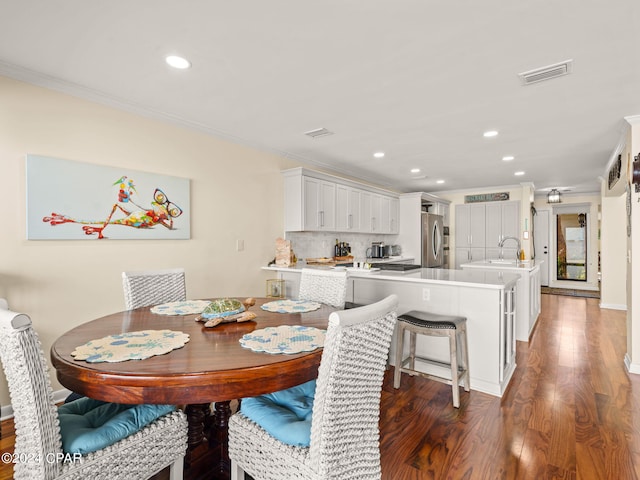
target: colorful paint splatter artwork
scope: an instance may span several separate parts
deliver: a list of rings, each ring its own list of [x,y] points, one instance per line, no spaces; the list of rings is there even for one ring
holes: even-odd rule
[[[77,204],[70,206],[68,191],[64,187],[65,179],[53,181],[54,190],[63,191],[58,202],[55,193],[45,195],[47,206],[51,209],[39,218],[51,231],[65,229],[63,236],[57,236],[54,232],[41,234],[42,230],[34,224],[34,216],[38,214],[32,211],[34,204],[39,209],[43,208],[38,195],[35,199],[29,196],[29,191],[33,191],[34,184],[45,189],[50,187],[39,182],[42,176],[33,174],[42,167],[43,157],[27,156],[29,224],[28,238],[78,238],[77,235],[99,239],[112,238],[139,238],[136,233],[124,234],[117,230],[142,231],[152,231],[152,235],[144,238],[189,238],[187,228],[186,237],[184,228],[179,228],[175,221],[185,213],[179,205],[169,200],[164,187],[154,174],[139,173],[145,180],[145,188],[140,188],[129,175],[112,176],[108,182],[103,180],[103,175],[93,179],[94,190],[103,198],[106,191],[110,190],[111,202],[102,202],[101,212],[97,212],[97,202],[91,202],[93,214],[87,215],[87,209]],[[182,199],[188,199],[188,179],[178,179],[184,182],[178,184],[177,190]],[[153,185],[153,192],[147,206],[138,191],[152,191],[148,186]],[[156,233],[157,227],[161,230],[179,233],[173,237],[170,233],[164,235]],[[49,159],[54,162],[62,162],[64,169],[69,169],[69,161]],[[94,188],[98,180],[108,188]],[[68,210],[63,213],[56,208],[56,203]],[[114,170],[110,167],[91,166],[100,169]],[[69,225],[75,225],[75,233],[70,231]],[[86,188],[80,188],[81,193],[88,194]],[[173,176],[174,182],[166,182],[172,187],[176,182]],[[45,171],[51,167],[45,162]],[[187,185],[185,198],[184,185],[185,180]],[[78,187],[68,186],[74,191]],[[184,225],[188,226],[188,218]],[[114,183],[113,178],[118,178]],[[156,183],[150,184],[149,180]]]

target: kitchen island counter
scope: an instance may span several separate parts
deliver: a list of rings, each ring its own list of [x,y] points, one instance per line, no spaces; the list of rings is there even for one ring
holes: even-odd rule
[[[387,280],[397,282],[404,282],[464,286],[472,286],[485,289],[503,289],[516,283],[519,277],[512,273],[456,270],[429,268],[420,268],[403,272],[390,270],[379,270],[353,269],[347,268],[349,277],[358,278],[374,278],[378,280]],[[302,268],[314,268],[328,270],[341,269],[342,267],[307,266],[301,263],[293,267],[283,267],[273,266],[263,267],[263,270],[300,274]]]
[[[391,294],[399,295],[398,315],[414,310],[426,311],[438,314],[465,316],[467,324],[470,366],[469,365],[471,389],[498,396],[503,394],[516,367],[515,358],[516,341],[515,336],[515,291],[519,276],[515,274],[496,271],[470,271],[421,268],[404,272],[384,270],[366,272],[354,270],[349,270],[347,293],[347,301],[356,304],[371,304]],[[449,360],[448,338],[418,336],[416,350],[418,355],[444,362]],[[298,265],[290,268],[276,267],[262,267],[275,272],[285,281],[286,297],[297,298],[301,271],[304,265]],[[451,371],[416,362],[418,369],[444,376],[450,375]],[[390,354],[391,364],[394,358],[395,339]],[[408,351],[409,342],[405,342],[405,356]],[[315,267],[325,269],[331,267]]]
[[[541,299],[540,270],[541,260],[520,261],[488,260],[483,260],[460,265],[462,269],[469,272],[494,272],[517,275],[519,278],[516,289],[517,314],[516,329],[516,340],[528,342],[539,316]]]

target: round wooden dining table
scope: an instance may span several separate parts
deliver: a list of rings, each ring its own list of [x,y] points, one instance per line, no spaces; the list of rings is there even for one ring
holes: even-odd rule
[[[256,305],[248,309],[257,315],[256,319],[240,323],[225,323],[208,328],[196,320],[196,315],[159,315],[151,312],[151,307],[119,312],[87,322],[65,333],[51,347],[51,359],[59,382],[69,390],[103,401],[130,404],[148,403],[186,405],[186,412],[189,419],[189,444],[190,450],[201,444],[205,437],[205,425],[212,425],[209,441],[210,446],[220,450],[212,470],[213,478],[229,478],[230,467],[227,448],[227,428],[231,401],[288,388],[316,378],[323,349],[294,354],[272,354],[253,351],[240,345],[240,337],[255,330],[282,325],[299,325],[327,329],[329,314],[337,309],[323,304],[318,310],[303,313],[279,313],[262,310],[260,306],[277,298],[256,298]],[[139,360],[93,363],[75,359],[71,354],[76,348],[92,340],[119,333],[166,329],[189,334],[189,341],[182,347],[165,354]],[[211,417],[209,407],[215,401],[215,411]]]

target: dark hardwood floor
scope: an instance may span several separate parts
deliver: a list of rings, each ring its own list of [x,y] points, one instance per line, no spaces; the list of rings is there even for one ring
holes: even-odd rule
[[[382,394],[381,411],[381,444],[383,480],[436,479],[574,479],[623,480],[640,478],[640,376],[627,374],[623,361],[626,350],[625,312],[599,309],[597,299],[543,294],[541,316],[530,343],[517,344],[517,369],[509,388],[502,399],[476,392],[461,392],[461,409],[452,408],[450,387],[433,381],[403,375],[401,389],[393,390],[391,371],[387,372]],[[14,438],[12,421],[2,423],[1,452],[12,451]],[[187,480],[199,478],[206,455],[201,455],[194,460],[200,464],[184,471]],[[10,465],[0,464],[0,480],[12,478]],[[163,473],[157,478],[168,478]]]

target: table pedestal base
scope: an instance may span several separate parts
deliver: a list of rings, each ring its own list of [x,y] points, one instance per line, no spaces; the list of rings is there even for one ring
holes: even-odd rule
[[[203,477],[197,474],[197,478],[207,478],[217,480],[230,480],[230,460],[228,454],[228,421],[232,411],[230,401],[215,402],[213,416],[211,413],[210,404],[201,404],[187,405],[185,409],[188,419],[188,450],[185,459],[185,467],[190,469],[195,449],[208,448],[207,452],[203,454],[208,458],[208,474]]]

